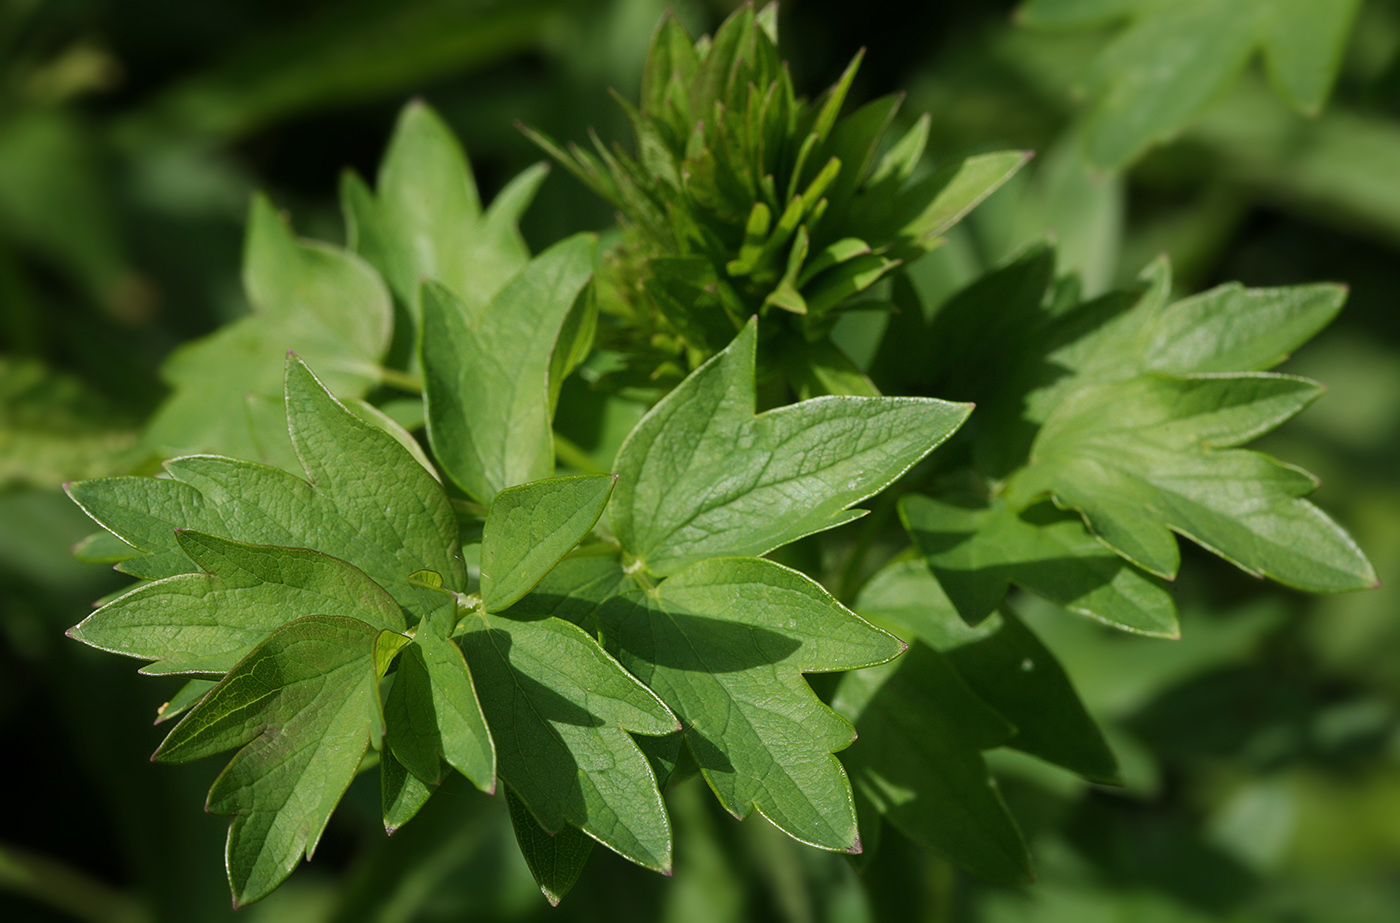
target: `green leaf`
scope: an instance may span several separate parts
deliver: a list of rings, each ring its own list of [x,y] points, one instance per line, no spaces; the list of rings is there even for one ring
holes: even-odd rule
[[[557,835],[570,824],[637,864],[662,872],[671,868],[671,828],[650,766],[627,731],[654,736],[672,733],[679,725],[659,699],[628,673],[588,635],[571,623],[552,617],[524,620],[477,612],[467,615],[457,629],[458,642],[470,666],[496,746],[499,775],[547,833]]]
[[[1087,89],[1093,100],[1087,135],[1089,157],[1099,166],[1117,169],[1134,159],[1150,145],[1175,135],[1225,87],[1256,51],[1262,52],[1270,77],[1278,90],[1299,110],[1314,115],[1323,105],[1334,81],[1360,0],[1032,0],[1019,11],[1023,24],[1044,27],[1096,27],[1131,15],[1133,22],[1105,48],[1092,66]]]
[[[358,419],[337,402],[298,358],[287,359],[286,390],[289,428],[309,483],[277,469],[218,456],[192,456],[166,462],[167,478],[115,477],[68,484],[69,495],[99,524],[145,554],[122,563],[123,570],[147,578],[193,572],[195,564],[177,538],[176,529],[194,529],[241,542],[317,549],[355,566],[390,592],[400,604],[421,615],[423,590],[408,578],[425,569],[440,574],[450,589],[465,589],[466,571],[459,554],[457,520],[443,489],[391,435]]]
[[[609,501],[617,477],[613,475],[584,475],[539,481],[502,490],[492,502],[483,529],[481,553],[481,595],[487,611],[497,612],[512,606],[530,591],[579,541],[589,534]]]
[[[157,710],[157,717],[154,723],[158,725],[174,719],[199,703],[208,692],[218,684],[215,680],[197,679],[188,680],[170,700],[162,704]]]
[[[1078,516],[1055,511],[1046,504],[1038,504],[1018,513],[998,499],[986,505],[958,505],[919,495],[908,495],[900,500],[900,515],[930,569],[966,624],[976,624],[999,607],[1011,583],[1071,610],[1123,629],[1153,636],[1173,638],[1179,636],[1175,604],[1160,578],[1145,574],[1092,536]]]
[[[380,752],[380,768],[382,815],[386,834],[391,835],[414,818],[435,791],[435,787],[425,783],[411,773],[397,760],[391,749],[386,748]]]
[[[1141,567],[1165,577],[1175,576],[1180,554],[1171,532],[1182,534],[1252,573],[1311,591],[1332,591],[1363,588],[1377,583],[1373,569],[1348,535],[1304,497],[1317,486],[1312,476],[1256,452],[1232,448],[1288,420],[1319,395],[1321,388],[1306,379],[1255,373],[1188,377],[1144,376],[1128,381],[1087,386],[1073,393],[1053,411],[1034,442],[1031,464],[1007,486],[1008,501],[1022,505],[1048,492],[1060,506],[1078,509],[1094,534]]]
[[[523,802],[507,788],[505,797],[516,838],[527,865],[545,897],[552,906],[557,906],[576,882],[592,853],[593,841],[575,827],[566,824],[554,834],[549,833],[535,819]]]
[[[333,809],[353,778],[374,731],[380,726],[377,664],[386,649],[407,639],[351,618],[317,615],[299,619],[279,628],[241,662],[171,732],[154,756],[164,762],[185,762],[241,747],[210,789],[208,810],[231,818],[227,850],[227,867],[236,905],[241,906],[265,896],[289,875],[304,853],[310,859]]]
[[[882,490],[949,436],[969,414],[971,407],[927,398],[829,397],[816,399],[755,415],[754,366],[758,325],[752,320],[728,347],[688,377],[639,422],[618,453],[616,465],[620,478],[611,510],[612,528],[624,548],[655,574],[674,573],[690,563],[718,555],[759,555],[809,534],[834,527],[863,514],[846,508]]]
[[[832,706],[857,725],[861,739],[846,753],[846,761],[858,790],[881,814],[914,842],[940,853],[957,865],[996,884],[1029,883],[1032,877],[1028,852],[980,752],[1011,740],[1016,730],[971,691],[945,657],[917,643],[897,663],[846,674],[837,690]]]
[[[889,660],[903,649],[901,642],[851,613],[808,577],[764,559],[733,558],[700,561],[648,591],[632,590],[604,604],[597,614],[604,640],[626,668],[653,689],[681,719],[691,754],[727,811],[742,819],[755,808],[780,828],[801,841],[829,850],[861,851],[849,784],[834,754],[855,739],[852,727],[817,699],[800,674],[853,669]]]
[[[1031,157],[1026,151],[1002,151],[970,157],[947,166],[901,190],[897,196],[870,196],[863,211],[857,210],[852,225],[842,230],[844,234],[870,240],[893,235],[904,246],[914,247],[911,256],[934,248],[936,240],[1020,170]]]
[[[175,534],[182,551],[205,573],[180,575],[140,586],[99,609],[68,633],[70,637],[102,650],[153,661],[142,673],[226,673],[276,628],[301,616],[329,615],[353,618],[379,628],[401,631],[405,628],[404,616],[395,600],[361,571],[339,559],[311,550],[233,542],[200,532],[183,529]]]
[[[249,395],[279,400],[286,353],[291,349],[324,371],[326,384],[336,395],[360,397],[378,382],[380,362],[389,345],[393,321],[389,294],[375,270],[352,253],[323,243],[298,239],[266,198],[255,198],[249,217],[243,274],[244,286],[254,313],[202,339],[179,348],[165,364],[162,374],[175,390],[152,418],[144,438],[147,445],[167,455],[196,451],[219,452],[246,458],[262,458],[252,434],[246,400]]]
[[[504,488],[547,477],[553,472],[550,383],[551,358],[567,315],[592,273],[595,236],[582,233],[560,242],[530,262],[486,304],[471,305],[458,299],[446,286],[431,282],[424,285],[422,354],[429,438],[436,458],[453,481],[484,505]]]
[[[495,791],[496,758],[493,743],[465,658],[448,636],[454,627],[457,606],[453,596],[440,592],[441,605],[420,622],[411,642],[400,653],[394,683],[385,704],[388,746],[399,764],[423,783],[435,786],[441,781],[440,765],[444,761],[486,792]]]
[[[896,562],[876,574],[863,588],[854,608],[861,614],[881,624],[890,624],[943,654],[972,691],[1018,729],[1007,745],[1072,770],[1091,781],[1112,784],[1121,782],[1116,760],[1056,658],[1019,619],[1004,609],[971,628],[950,605],[939,584],[920,561]]]

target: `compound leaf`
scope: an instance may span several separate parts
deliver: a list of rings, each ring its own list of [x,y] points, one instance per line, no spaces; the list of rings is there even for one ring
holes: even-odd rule
[[[655,574],[673,574],[692,562],[723,555],[760,555],[803,536],[848,522],[862,514],[847,507],[882,490],[955,431],[971,411],[969,406],[925,398],[823,397],[755,415],[754,366],[758,324],[752,319],[729,346],[693,373],[639,422],[618,452],[616,467],[620,477],[611,512],[612,528],[624,548]]]
[[[309,549],[245,544],[190,530],[178,531],[177,543],[204,573],[180,575],[141,585],[98,610],[69,632],[69,636],[102,650],[153,661],[142,673],[226,673],[276,628],[300,616],[327,615],[350,617],[379,628],[400,631],[405,629],[404,615],[395,600],[361,571],[338,559]]]
[[[585,475],[542,480],[502,490],[493,500],[483,528],[481,552],[481,595],[487,611],[502,611],[520,600],[593,528],[607,504],[617,478],[612,475]]]
[[[1001,500],[963,506],[919,495],[908,495],[900,501],[900,514],[912,538],[954,607],[967,624],[977,624],[1000,605],[1011,583],[1060,605],[1129,631],[1168,638],[1178,637],[1176,608],[1160,577],[1144,573],[1089,534],[1080,517],[1038,504],[1018,513]]]
[[[597,615],[604,641],[630,671],[649,685],[682,720],[688,746],[703,774],[727,810],[741,819],[755,809],[798,840],[829,850],[861,851],[849,782],[833,753],[848,746],[855,737],[850,725],[821,702],[803,680],[802,673],[853,669],[889,660],[903,649],[901,642],[851,613],[808,577],[762,558],[707,559],[686,568],[649,592],[634,589],[602,605]]]
[[[373,733],[381,724],[377,686],[386,654],[408,639],[351,618],[319,615],[300,618],[274,631],[224,678],[173,730],[154,755],[164,762],[185,762],[241,747],[210,789],[208,810],[231,818],[227,848],[227,867],[236,905],[243,905],[263,897],[287,877],[303,855],[311,857],[336,804],[354,776]]]
[[[317,549],[357,567],[390,592],[399,603],[422,616],[423,589],[408,578],[425,569],[440,574],[449,588],[465,589],[466,573],[458,551],[457,521],[442,487],[390,434],[360,420],[336,401],[298,358],[287,359],[286,402],[292,438],[310,483],[275,468],[218,456],[190,456],[165,463],[169,478],[114,477],[69,484],[69,495],[100,524],[145,554],[122,563],[123,570],[141,577],[160,577],[192,572],[196,565],[176,535],[178,529],[194,529],[242,542]]]
[[[546,833],[557,835],[570,824],[637,864],[662,872],[671,868],[671,830],[652,769],[628,732],[660,736],[677,730],[677,720],[654,694],[625,671],[595,640],[575,625],[557,618],[511,618],[478,611],[466,617],[457,629],[458,641],[471,669],[495,743],[500,778],[525,805]]]
[[[1129,381],[1087,386],[1071,394],[1047,419],[1032,447],[1031,464],[1016,475],[1006,492],[1009,502],[1022,504],[1048,493],[1059,505],[1080,510],[1093,533],[1137,565],[1165,577],[1174,577],[1180,558],[1173,532],[1181,533],[1251,573],[1306,590],[1335,591],[1374,586],[1375,572],[1350,537],[1303,496],[1317,487],[1313,477],[1259,453],[1233,448],[1295,415],[1321,393],[1317,384],[1285,375],[1251,374],[1178,377],[1147,375]]]
[[[902,635],[915,637],[944,656],[974,693],[1018,729],[1007,745],[1064,767],[1092,781],[1113,784],[1120,781],[1115,758],[1056,658],[1022,622],[1003,608],[974,627],[967,624],[950,605],[938,581],[920,561],[900,561],[886,567],[867,582],[855,604],[856,611],[878,623],[894,626]]]

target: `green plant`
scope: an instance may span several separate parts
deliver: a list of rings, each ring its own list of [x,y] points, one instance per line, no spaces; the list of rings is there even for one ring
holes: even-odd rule
[[[405,109],[373,191],[353,176],[342,185],[348,248],[298,241],[263,199],[253,204],[244,284],[259,313],[185,350],[167,370],[176,388],[146,433],[148,447],[173,457],[160,477],[120,476],[71,483],[68,494],[103,528],[80,552],[141,580],[71,630],[79,641],[150,662],[144,672],[195,675],[159,716],[177,723],[155,757],[175,763],[238,749],[210,791],[209,810],[231,816],[226,865],[237,904],[266,896],[316,847],[332,810],[357,773],[378,763],[385,829],[407,825],[451,771],[506,799],[519,844],[544,893],[556,903],[575,882],[595,841],[646,869],[671,870],[672,833],[663,790],[697,772],[736,818],[758,811],[799,842],[850,854],[877,843],[882,822],[991,881],[1028,881],[1030,858],[982,754],[1007,745],[1101,783],[1118,780],[1116,760],[1055,659],[1007,600],[1011,585],[1128,632],[1175,638],[1179,534],[1246,570],[1311,592],[1366,588],[1376,575],[1349,537],[1304,497],[1316,484],[1306,473],[1241,446],[1297,414],[1320,393],[1311,381],[1267,371],[1332,319],[1345,295],[1336,285],[1251,290],[1231,285],[1177,301],[1165,261],[1122,290],[1086,299],[1046,245],[1029,248],[941,302],[900,273],[1025,161],[1019,152],[974,157],[923,173],[924,121],[880,152],[895,102],[879,101],[838,119],[853,70],[816,104],[798,100],[776,54],[775,12],[744,9],[699,44],[668,19],[657,32],[634,125],[639,152],[557,153],[625,213],[621,246],[600,258],[593,235],[571,236],[531,258],[515,226],[542,175],[527,171],[483,209],[464,153],[426,105]],[[568,403],[636,424],[588,431],[559,415]],[[883,343],[862,365],[845,351],[859,333]],[[843,672],[817,696],[802,673]]]

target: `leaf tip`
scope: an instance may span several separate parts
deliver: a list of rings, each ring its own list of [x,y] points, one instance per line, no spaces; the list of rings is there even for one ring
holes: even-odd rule
[[[863,842],[858,832],[852,842],[844,851],[848,854],[853,855],[860,855],[863,851]]]

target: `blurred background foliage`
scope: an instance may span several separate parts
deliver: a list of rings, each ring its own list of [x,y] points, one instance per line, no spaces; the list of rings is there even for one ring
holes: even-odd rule
[[[902,120],[930,113],[933,161],[1014,146],[1038,152],[1035,161],[905,276],[929,305],[1048,232],[1090,293],[1131,278],[1158,252],[1170,253],[1181,294],[1233,279],[1257,287],[1333,279],[1351,286],[1342,317],[1284,368],[1326,382],[1331,392],[1264,448],[1323,477],[1317,501],[1355,534],[1386,584],[1375,592],[1320,598],[1292,594],[1195,551],[1175,590],[1183,615],[1182,641],[1136,640],[1025,602],[1024,616],[1065,665],[1124,765],[1123,789],[1096,787],[1007,750],[993,754],[1002,786],[1033,847],[1041,880],[1023,891],[985,887],[886,831],[874,861],[855,862],[800,846],[757,819],[736,825],[691,780],[668,793],[677,834],[675,878],[650,875],[601,850],[559,910],[545,904],[513,845],[500,801],[447,790],[392,841],[378,828],[374,787],[353,786],[313,863],[241,918],[251,921],[565,920],[778,921],[1395,921],[1400,911],[1400,291],[1400,5],[1384,0],[1357,4],[1332,97],[1316,115],[1299,114],[1256,59],[1210,85],[1163,142],[1107,141],[1092,66],[1129,26],[1111,16],[1072,23],[1016,12],[1012,0],[912,5],[895,14],[863,4],[791,0],[782,8],[783,49],[802,92],[830,85],[860,46],[869,49],[851,100],[905,90]],[[88,529],[57,486],[65,480],[149,468],[138,434],[165,392],[158,367],[170,350],[247,312],[238,278],[244,215],[255,189],[295,214],[300,234],[340,242],[336,179],[344,167],[371,176],[400,105],[415,94],[430,100],[463,140],[486,196],[541,155],[515,127],[519,120],[562,140],[624,137],[626,120],[607,90],[635,100],[647,40],[667,8],[697,35],[734,8],[722,0],[207,0],[195,5],[136,0],[3,0],[0,4],[0,711],[8,786],[0,833],[0,919],[199,922],[231,916],[219,862],[224,824],[199,810],[212,773],[149,764],[160,731],[141,724],[176,689],[61,636],[118,577],[73,561],[68,550]],[[612,222],[611,210],[557,169],[522,224],[532,248]],[[843,343],[856,356],[864,328],[852,327]]]

